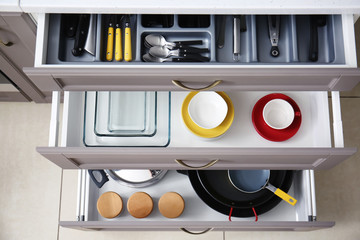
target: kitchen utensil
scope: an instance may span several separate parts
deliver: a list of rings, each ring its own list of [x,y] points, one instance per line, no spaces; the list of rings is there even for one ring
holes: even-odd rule
[[[125,15],[124,19],[125,23],[125,31],[124,56],[125,61],[130,62],[128,61],[132,61],[132,53],[131,32],[131,28],[130,15]]]
[[[199,62],[201,61],[189,58],[163,58],[155,57],[151,55],[148,53],[147,53],[143,55],[142,58],[145,62],[195,62],[199,61]]]
[[[156,109],[157,103],[156,105],[157,92],[139,92],[135,91],[131,92],[121,91],[104,92],[96,92],[95,121],[94,133],[98,136],[103,136],[134,137],[144,136],[151,137],[156,133],[157,124]]]
[[[109,19],[107,35],[107,41],[106,56],[106,60],[108,61],[112,61],[113,59],[113,54],[114,36],[114,29],[115,15],[110,15]]]
[[[121,23],[123,17],[122,16],[122,15],[116,15],[115,33],[115,60],[118,61],[122,61],[123,59],[122,42]]]
[[[260,99],[255,105],[252,112],[252,119],[253,125],[256,131],[263,137],[268,140],[277,142],[284,141],[289,139],[295,135],[299,129],[301,125],[301,118],[302,120],[300,108],[298,106],[295,101],[288,96],[283,94],[278,93],[274,93],[265,96]],[[268,102],[274,99],[281,99],[285,100],[289,102],[293,108],[295,112],[299,113],[295,115],[294,120],[290,126],[285,129],[280,130],[274,129],[267,125],[263,118],[263,109],[267,102]]]
[[[76,36],[77,28],[79,21],[79,14],[62,14],[61,19],[62,17],[62,23],[63,25],[62,30],[66,37],[71,38],[72,38]]]
[[[77,29],[75,38],[74,47],[72,50],[72,54],[75,56],[79,56],[83,54],[84,50],[85,43],[87,39],[89,29],[90,19],[90,14],[81,14],[79,17],[79,23]]]
[[[152,199],[150,195],[144,192],[137,192],[130,196],[127,203],[127,207],[128,211],[133,217],[138,218],[144,218],[148,216],[152,212],[154,204]]]
[[[117,193],[113,192],[105,192],[98,198],[97,205],[97,209],[100,215],[105,218],[114,218],[118,216],[121,212],[123,208],[123,203],[122,199]]]
[[[194,134],[201,137],[206,138],[214,138],[220,136],[226,132],[230,127],[231,126],[234,119],[234,108],[232,102],[230,98],[226,93],[222,92],[217,92],[226,102],[228,106],[228,111],[227,115],[224,120],[220,125],[215,128],[211,129],[205,129],[200,127],[195,123],[191,120],[188,110],[188,107],[191,100],[198,92],[190,92],[185,98],[182,105],[181,112],[184,123],[189,130]]]
[[[263,113],[263,117],[265,122],[271,127],[275,129],[284,129],[291,125],[294,119],[295,113],[290,103],[282,99],[274,99],[270,101],[264,106]]]
[[[140,170],[134,169],[122,169],[114,170],[106,169],[104,170],[99,169],[95,170],[88,170],[89,175],[98,188],[100,188],[109,180],[108,176],[109,176],[118,183],[126,186],[135,188],[146,187],[155,184],[163,178],[167,172],[167,170],[153,170],[143,169],[145,170],[139,169]]]
[[[155,46],[164,46],[170,49],[177,48],[181,48],[185,46],[194,45],[202,45],[203,43],[203,41],[201,40],[183,41],[167,42],[165,38],[161,35],[157,34],[150,34],[146,36],[144,41],[145,45],[149,48]]]
[[[326,24],[326,16],[322,15],[313,15],[311,16],[310,17],[310,37],[309,56],[309,60],[313,62],[316,62],[318,59],[318,27],[324,27]]]
[[[194,122],[199,126],[206,129],[211,129],[216,127],[220,125],[224,120],[227,115],[228,109],[227,103],[225,101],[218,93],[211,91],[203,91],[205,92],[200,92],[193,97],[190,101],[188,108],[189,115],[193,122]]]
[[[239,61],[240,59],[240,17],[238,16],[234,16],[233,19],[233,57],[234,61]]]
[[[270,170],[228,170],[228,174],[230,181],[237,190],[250,194],[255,193],[263,189],[268,189],[276,195],[285,201],[294,206],[296,204],[297,200],[278,188],[269,183],[270,175]]]
[[[85,94],[84,115],[84,119],[83,140],[84,145],[90,147],[100,146],[115,147],[124,146],[133,147],[140,146],[144,147],[149,146],[154,146],[163,147],[168,145],[170,140],[170,97],[170,92],[157,92],[157,100],[156,102],[157,106],[156,117],[157,128],[155,134],[151,136],[97,136],[94,131],[95,123],[95,114],[96,96],[96,92],[87,91]]]
[[[181,49],[171,50],[163,46],[163,47],[158,46],[154,46],[149,49],[149,54],[153,56],[161,58],[165,58],[173,56],[177,56],[194,59],[200,61],[207,61],[211,60],[207,57],[202,56],[196,53],[203,53],[208,52],[208,49],[201,49],[193,50]]]
[[[179,217],[182,213],[185,207],[185,202],[181,195],[175,192],[167,192],[161,196],[158,202],[158,206],[160,213],[164,216],[168,218],[175,218]]]
[[[227,16],[223,15],[221,16],[220,17],[220,27],[218,36],[217,41],[217,47],[220,49],[224,47],[225,39],[225,35],[226,21],[226,17]]]
[[[268,212],[281,202],[281,199],[277,197],[272,193],[266,190],[261,190],[260,192],[252,194],[246,194],[241,192],[234,188],[230,182],[227,174],[227,170],[217,171],[219,170],[205,171],[177,171],[180,173],[188,175],[190,182],[196,193],[200,198],[203,201],[211,208],[225,215],[229,215],[230,211],[232,211],[232,217],[253,217],[254,213],[252,209],[254,207],[258,215]],[[292,171],[271,171],[271,182],[280,186],[284,191],[288,191],[291,187],[293,174]],[[230,205],[221,202],[215,199],[204,187],[197,173],[203,173],[205,178],[204,182],[208,183],[216,189],[216,191],[221,191],[220,197],[224,191],[225,199],[229,200]],[[236,202],[232,201],[234,196],[237,196]],[[234,193],[227,191],[229,187]],[[253,205],[254,201],[258,203],[257,205]]]
[[[271,45],[272,45],[270,53],[272,57],[278,57],[280,53],[279,51],[278,44],[279,40],[280,22],[280,16],[279,16],[271,15],[273,16],[268,16],[268,20],[269,34]]]
[[[96,42],[96,15],[92,14],[90,16],[89,24],[89,28],[84,49],[89,53],[94,56],[95,56]]]

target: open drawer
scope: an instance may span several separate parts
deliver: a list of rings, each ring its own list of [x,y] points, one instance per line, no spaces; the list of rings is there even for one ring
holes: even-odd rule
[[[315,191],[314,174],[312,170],[293,171],[293,178],[288,193],[294,197],[297,201],[296,205],[292,206],[284,201],[279,201],[278,205],[266,212],[258,215],[258,222],[254,216],[246,217],[238,217],[232,216],[229,222],[229,213],[221,213],[213,209],[214,205],[204,202],[198,195],[198,190],[194,190],[191,182],[187,176],[174,171],[168,171],[164,177],[160,181],[155,184],[146,187],[138,188],[132,188],[121,184],[111,179],[103,185],[100,189],[92,182],[86,170],[79,170],[78,195],[76,201],[75,191],[64,188],[62,199],[72,199],[72,202],[77,203],[76,213],[77,221],[73,211],[64,211],[60,216],[60,220],[59,225],[63,227],[80,229],[85,230],[122,230],[127,231],[131,230],[156,231],[162,230],[167,231],[181,230],[193,232],[205,232],[209,230],[218,231],[257,231],[261,230],[272,231],[309,231],[331,227],[336,223],[332,222],[316,222],[316,200]],[[137,219],[130,215],[126,207],[129,197],[136,192],[145,192],[151,196],[154,203],[154,207],[150,215],[143,219]],[[185,202],[185,209],[179,217],[172,219],[164,217],[160,212],[157,204],[161,196],[167,192],[176,192],[182,196]],[[121,213],[116,217],[111,219],[107,219],[101,216],[97,210],[97,199],[104,193],[110,191],[115,192],[121,196],[123,203],[123,208]],[[75,172],[69,173],[65,170],[63,181],[67,182],[76,180],[74,176]],[[66,184],[76,189],[76,184]]]
[[[220,137],[210,140],[199,137],[189,132],[181,118],[181,106],[188,92],[173,92],[164,94],[171,96],[170,113],[169,119],[170,123],[169,142],[161,147],[126,147],[102,146],[86,147],[84,140],[84,123],[88,120],[84,113],[91,104],[85,104],[85,92],[65,92],[61,140],[61,144],[57,147],[58,127],[59,92],[54,92],[53,113],[49,147],[38,147],[37,151],[60,167],[67,169],[124,169],[129,168],[184,169],[192,168],[227,169],[235,169],[239,168],[256,169],[329,169],[344,160],[356,152],[356,148],[344,148],[343,141],[340,105],[338,92],[333,92],[333,133],[331,134],[328,96],[328,92],[307,92],[282,92],[295,100],[301,110],[302,121],[298,132],[291,138],[282,142],[272,142],[261,137],[254,129],[251,116],[253,107],[258,100],[271,92],[228,92],[234,107],[234,120],[229,130]],[[332,147],[332,135],[335,139]]]
[[[114,56],[110,62],[107,58],[107,36],[110,16],[105,14],[93,14],[95,29],[94,33],[95,41],[93,55],[85,51],[81,56],[75,57],[72,53],[75,40],[64,33],[64,14],[39,14],[35,62],[35,68],[24,68],[25,72],[36,84],[43,91],[55,90],[78,91],[113,90],[138,90],[169,91],[185,89],[214,88],[214,90],[290,90],[294,91],[305,90],[325,91],[332,90],[339,91],[352,89],[359,80],[360,72],[356,67],[356,56],[353,15],[349,14],[324,16],[325,25],[316,27],[316,34],[311,32],[313,21],[311,15],[281,15],[277,21],[280,21],[278,44],[280,53],[277,58],[270,55],[271,45],[268,26],[271,16],[257,15],[244,15],[240,17],[245,24],[245,31],[241,32],[238,39],[233,38],[234,15],[162,15],[168,18],[166,24],[156,24],[156,15],[130,14],[132,61],[116,61]],[[202,40],[202,44],[192,46],[208,49],[208,52],[200,55],[209,59],[205,62],[144,62],[144,55],[150,51],[145,38],[152,34],[160,34],[168,41]],[[318,58],[310,60],[310,43],[316,39]],[[234,43],[239,43],[239,56],[234,60]],[[224,36],[223,45],[219,43],[219,35]]]

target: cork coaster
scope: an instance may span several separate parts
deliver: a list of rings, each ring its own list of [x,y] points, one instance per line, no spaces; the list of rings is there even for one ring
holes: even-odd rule
[[[130,196],[129,200],[128,198],[127,207],[128,211],[133,217],[138,218],[144,218],[146,217],[152,212],[153,208],[153,201],[151,197],[147,193],[143,192],[137,192]]]
[[[158,203],[159,210],[163,216],[167,217],[168,218],[175,218],[179,217],[182,213],[184,209],[185,205],[185,202],[181,195],[175,192],[168,192],[161,196]]]
[[[113,192],[104,192],[99,198],[97,202],[97,209],[100,215],[104,217],[105,218],[114,218],[120,214],[122,210],[123,206],[123,203],[121,198],[117,193]]]

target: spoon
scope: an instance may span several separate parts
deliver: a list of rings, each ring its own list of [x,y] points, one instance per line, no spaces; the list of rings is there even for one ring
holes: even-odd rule
[[[197,49],[195,52],[194,50],[182,49],[171,50],[163,46],[163,47],[158,46],[154,46],[149,49],[149,53],[153,56],[161,58],[166,58],[172,56],[176,56],[193,58],[193,59],[201,61],[207,61],[211,60],[207,57],[204,57],[199,54],[196,53],[200,53],[205,51],[203,50],[209,50],[207,49]]]
[[[147,53],[148,54],[144,54],[142,57],[145,62],[196,62],[196,60],[189,58],[163,58],[155,57]]]
[[[173,48],[180,48],[184,46],[182,45],[202,45],[204,41],[200,40],[188,41],[183,41],[167,42],[165,38],[161,35],[157,34],[150,34],[145,37],[145,42],[149,44],[151,46],[165,46],[172,49]]]

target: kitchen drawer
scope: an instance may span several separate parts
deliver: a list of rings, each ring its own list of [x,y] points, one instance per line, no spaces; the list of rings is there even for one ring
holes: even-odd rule
[[[104,26],[103,15],[92,14],[97,17],[96,46],[95,57],[85,52],[83,56],[76,58],[71,55],[71,46],[74,40],[64,38],[61,32],[61,14],[39,14],[35,62],[35,68],[24,68],[26,73],[42,91],[60,90],[71,91],[119,90],[136,90],[173,91],[185,89],[199,89],[210,86],[215,90],[224,91],[232,90],[295,91],[327,91],[331,90],[338,91],[348,90],[354,87],[360,80],[360,72],[357,68],[354,32],[354,22],[352,14],[334,15],[327,15],[327,24],[319,33],[319,58],[317,62],[308,61],[310,16],[298,15],[281,15],[281,36],[279,41],[280,53],[278,58],[270,57],[271,44],[268,36],[267,21],[265,16],[257,15],[246,15],[247,31],[241,35],[241,51],[239,63],[233,60],[232,45],[233,15],[225,15],[225,39],[224,48],[218,49],[216,40],[220,31],[221,15],[209,15],[209,25],[201,28],[187,28],[181,27],[181,15],[174,15],[174,24],[171,28],[148,27],[141,24],[144,15],[138,14],[131,15],[132,25],[133,62],[105,61],[106,30]],[[209,48],[210,52],[205,55],[210,58],[210,62],[192,63],[151,63],[142,61],[142,55],[147,51],[144,45],[144,37],[150,33],[161,34],[170,40],[193,40],[199,38],[204,41],[202,47]]]
[[[63,168],[76,169],[117,169],[136,168],[183,169],[204,167],[211,167],[208,169],[234,169],[238,168],[257,169],[329,169],[344,160],[356,152],[356,148],[344,148],[343,144],[342,127],[338,92],[333,92],[333,134],[331,131],[328,98],[328,92],[282,92],[295,100],[301,109],[302,115],[301,127],[294,137],[282,142],[274,142],[266,140],[257,133],[252,124],[251,116],[252,108],[258,100],[270,92],[239,92],[233,91],[228,93],[234,105],[235,113],[234,121],[231,127],[223,136],[210,140],[205,140],[189,132],[181,118],[181,105],[188,92],[171,92],[170,143],[165,147],[86,147],[83,140],[85,92],[65,92],[64,101],[61,137],[61,144],[57,146],[59,92],[55,92],[54,96],[52,124],[51,126],[49,147],[38,147],[37,151],[54,163]]]
[[[243,218],[233,216],[229,222],[229,216],[220,213],[212,209],[200,199],[190,183],[188,176],[179,173],[175,171],[168,171],[164,178],[155,184],[144,188],[133,188],[122,185],[111,179],[100,189],[90,180],[87,171],[81,169],[79,176],[76,219],[75,212],[69,216],[70,212],[61,214],[59,225],[63,227],[80,229],[85,230],[110,230],[127,231],[132,230],[155,231],[159,230],[170,231],[178,231],[184,228],[189,231],[196,232],[207,230],[220,231],[257,231],[261,230],[272,231],[310,231],[334,226],[335,222],[316,222],[316,202],[314,176],[312,170],[308,170],[294,171],[293,181],[288,193],[298,200],[294,207],[284,201],[282,201],[275,207],[269,211],[258,216],[258,221],[255,222],[255,216]],[[165,192],[177,192],[185,199],[185,210],[178,218],[172,219],[163,217],[156,206],[159,199]],[[130,196],[134,193],[140,191],[148,193],[153,199],[154,203],[154,208],[151,214],[144,219],[137,219],[131,216],[126,208],[126,204]],[[97,200],[102,193],[112,191],[117,193],[122,197],[124,208],[118,217],[111,219],[103,218],[98,212],[96,206]],[[69,181],[66,177],[72,176],[64,172],[64,181]],[[69,196],[63,195],[63,199],[69,199]],[[66,189],[63,189],[63,194],[66,194]],[[74,193],[71,199],[75,199]]]

